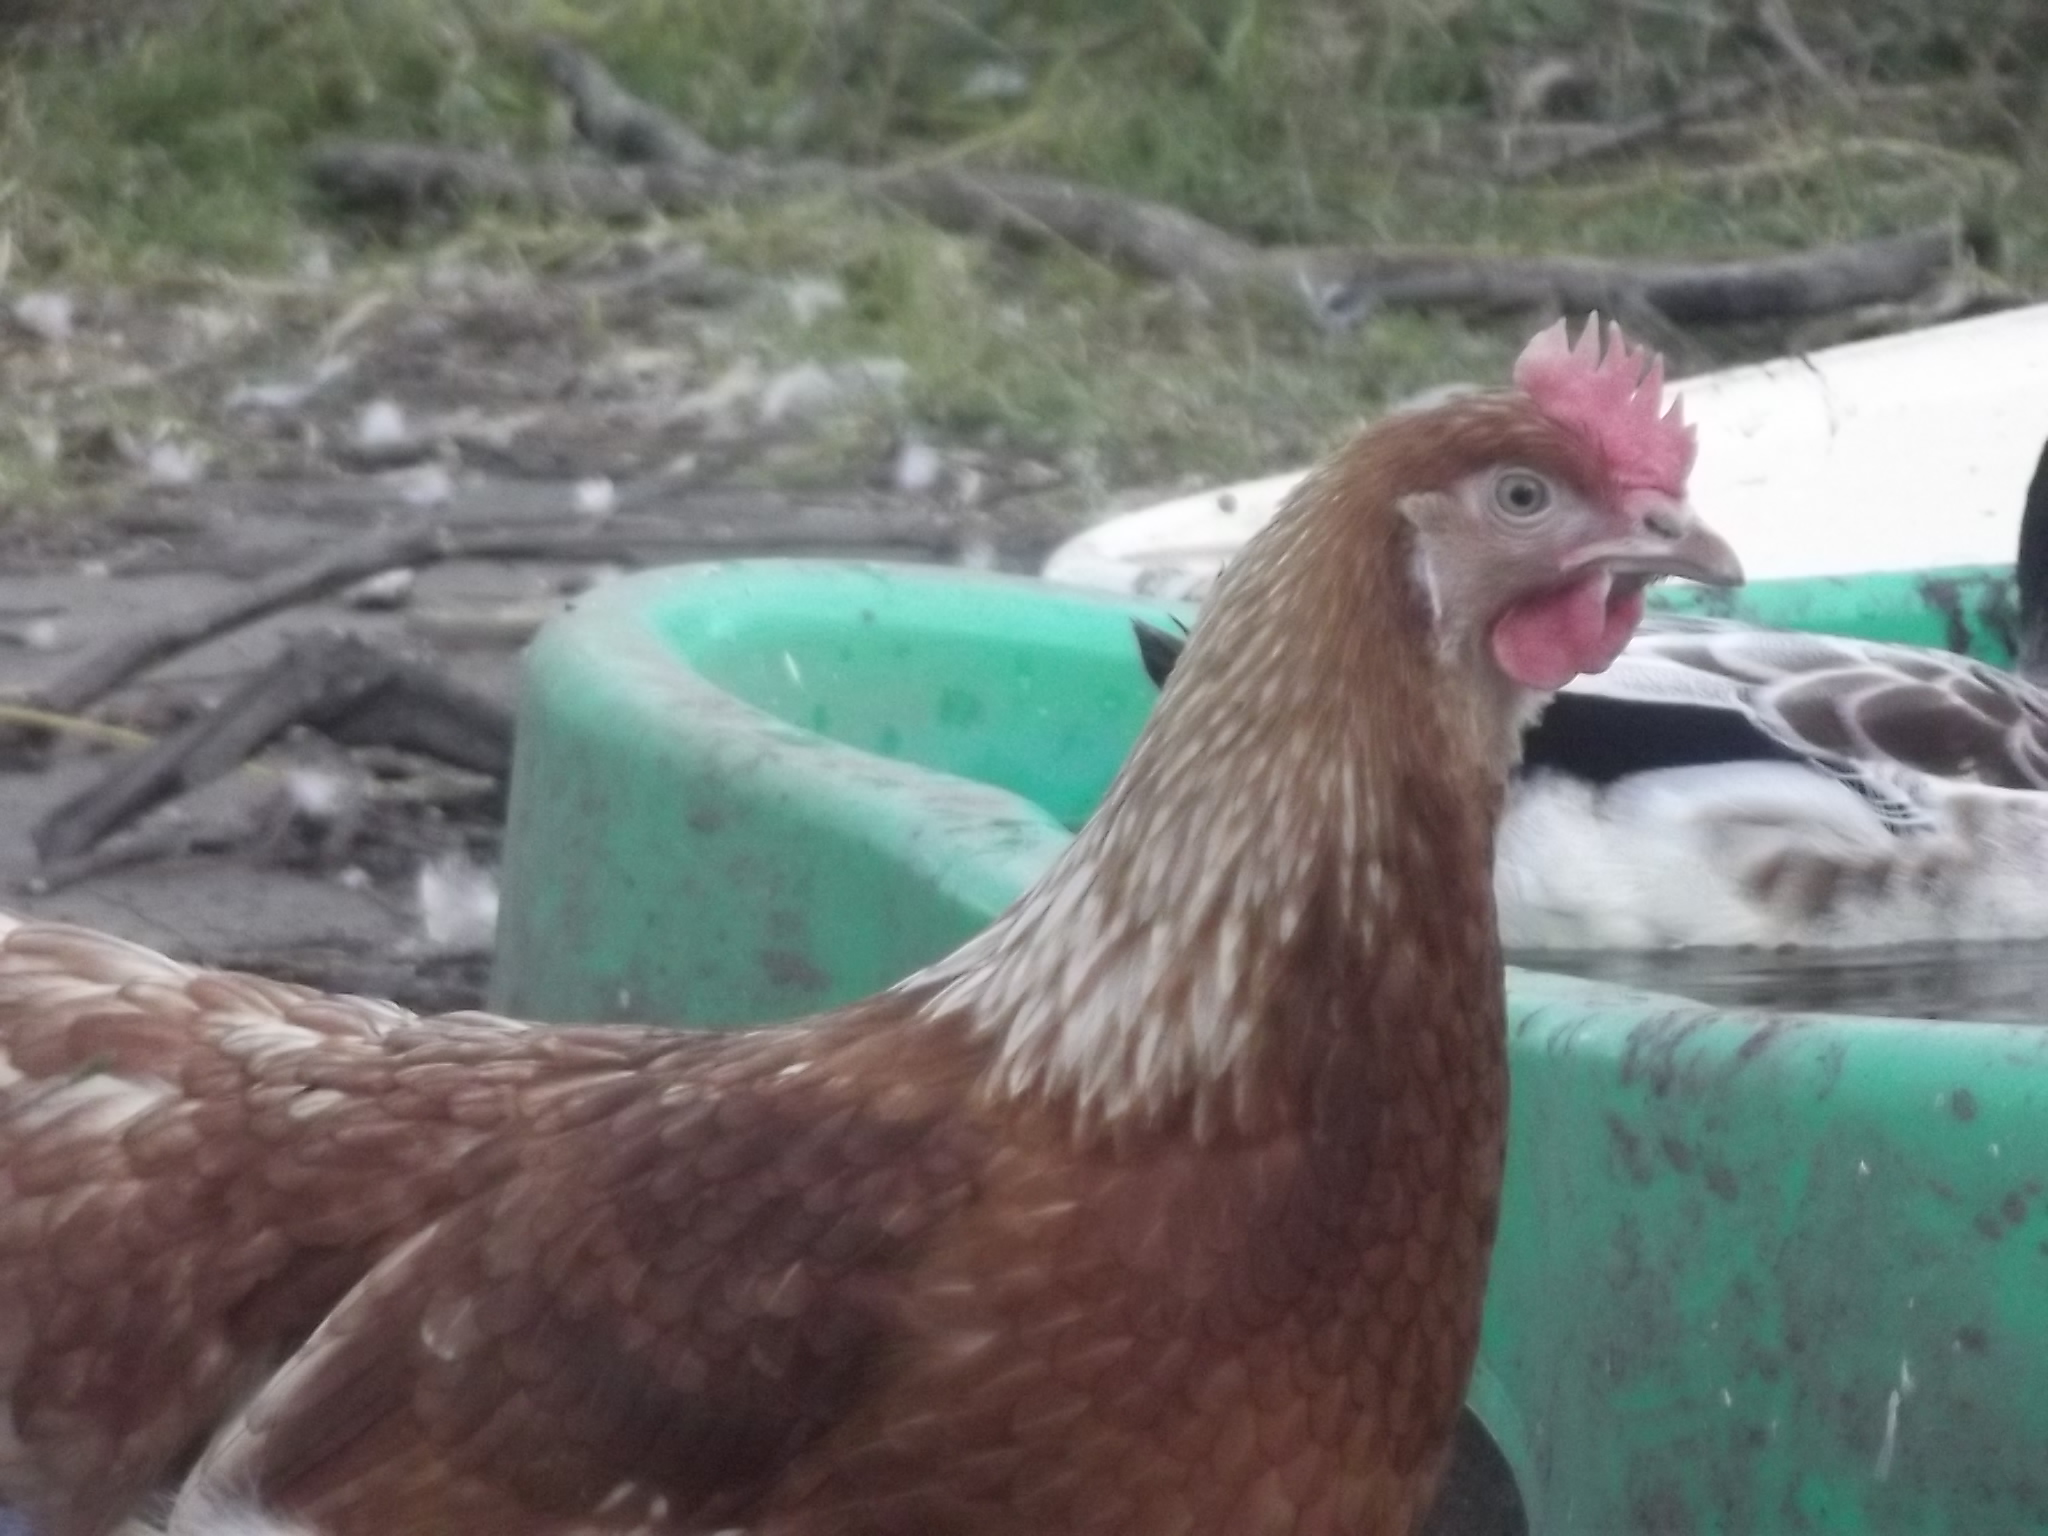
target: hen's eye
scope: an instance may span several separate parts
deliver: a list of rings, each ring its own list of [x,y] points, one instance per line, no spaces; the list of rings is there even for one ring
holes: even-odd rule
[[[1543,511],[1551,504],[1552,494],[1549,485],[1541,477],[1526,471],[1510,471],[1497,478],[1494,489],[1494,500],[1500,511],[1512,517],[1527,518]]]

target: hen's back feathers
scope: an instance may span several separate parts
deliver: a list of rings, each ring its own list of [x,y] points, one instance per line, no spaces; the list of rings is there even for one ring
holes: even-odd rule
[[[183,966],[137,946],[79,929],[6,921],[0,932],[0,1182],[0,1402],[0,1499],[31,1511],[40,1536],[99,1531],[181,1469],[232,1406],[262,1381],[389,1248],[444,1208],[507,1174],[491,1145],[503,1125],[575,1114],[574,1094],[545,1086],[619,1071],[619,1042],[542,1034],[480,1014],[421,1023],[396,1007]]]
[[[597,1513],[617,1528],[696,1530],[735,1524],[790,1462],[832,1429],[870,1385],[901,1316],[906,1267],[974,1189],[975,1127],[946,1113],[966,1084],[947,1075],[871,1099],[850,1090],[887,1072],[888,1041],[827,1026],[814,1039],[794,1030],[717,1041],[674,1036],[521,1089],[521,1131],[488,1188],[433,1223],[384,1261],[253,1403],[195,1480],[193,1498],[237,1489],[304,1516],[325,1532],[565,1529]]]
[[[465,1069],[435,1090],[436,1066],[498,1050],[517,1027],[480,1018],[434,1034],[423,1059],[411,1064],[401,1039],[413,1021],[400,1010],[245,977],[199,972],[117,939],[61,926],[22,926],[7,918],[0,942],[0,1182],[0,1385],[8,1411],[0,1428],[0,1498],[31,1511],[41,1536],[100,1530],[168,1475],[367,1269],[387,1243],[460,1188],[462,1158],[486,1136],[485,1089]],[[452,1090],[470,1110],[458,1118],[442,1112]]]
[[[9,1074],[0,1102],[0,1393],[0,1500],[31,1513],[38,1536],[87,1536],[173,1486],[208,1439],[282,1364],[182,1505],[175,1529],[209,1533],[234,1509],[247,1521],[280,1497],[328,1531],[389,1530],[394,1492],[405,1498],[409,1530],[549,1530],[603,1505],[608,1519],[684,1529],[758,1493],[758,1484],[845,1412],[895,1311],[887,1278],[972,1188],[969,1122],[937,1113],[966,1094],[965,1068],[871,1095],[891,1074],[888,1039],[848,1027],[711,1036],[637,1029],[535,1029],[477,1013],[421,1021],[392,1006],[188,967],[102,934],[6,919],[0,934],[0,1028]],[[366,1467],[379,1468],[376,1510],[353,1509],[348,1489]],[[651,1464],[676,1475],[623,1489]]]

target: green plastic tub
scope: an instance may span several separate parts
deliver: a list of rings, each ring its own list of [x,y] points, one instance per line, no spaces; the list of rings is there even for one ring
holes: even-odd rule
[[[1513,970],[1508,978],[1514,1097],[1506,1199],[1470,1416],[1485,1431],[1461,1441],[1450,1529],[1489,1535],[1689,1536],[1693,1533],[2028,1533],[2048,1526],[2048,1029],[1719,1011],[1681,1001]],[[638,1019],[714,1028],[790,1017],[872,992],[944,952],[989,920],[1045,866],[1100,797],[1154,700],[1127,622],[1188,611],[948,570],[762,561],[657,572],[606,585],[541,634],[529,660],[508,827],[495,1005],[541,1020]],[[2012,639],[2008,572],[1974,569],[1900,577],[1756,584],[1714,607],[1771,622],[1956,646],[2002,662]]]

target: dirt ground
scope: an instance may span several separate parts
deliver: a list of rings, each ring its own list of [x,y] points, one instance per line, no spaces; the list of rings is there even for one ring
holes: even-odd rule
[[[475,1003],[487,968],[476,912],[436,913],[435,880],[495,865],[503,785],[470,783],[425,805],[390,792],[448,776],[429,761],[375,762],[316,740],[286,740],[263,755],[272,772],[241,770],[112,831],[100,846],[198,828],[190,850],[88,872],[39,860],[31,835],[51,811],[119,766],[137,746],[201,715],[305,632],[355,632],[509,707],[516,694],[519,652],[537,624],[574,594],[628,567],[748,554],[849,554],[1030,569],[1077,518],[1077,499],[1056,467],[939,449],[907,436],[888,407],[891,367],[763,369],[741,340],[748,304],[830,302],[830,294],[762,294],[691,250],[637,247],[549,278],[429,267],[352,292],[322,280],[169,298],[117,292],[22,294],[0,320],[0,389],[12,403],[17,437],[50,489],[42,511],[17,510],[0,550],[0,690],[27,704],[106,643],[228,598],[314,554],[379,531],[425,525],[489,531],[501,548],[533,535],[521,558],[445,560],[383,598],[335,590],[156,661],[52,732],[32,718],[0,761],[0,883],[8,909],[84,922],[189,956],[442,1007]],[[341,845],[313,849],[329,816],[316,785],[340,783],[379,805]]]

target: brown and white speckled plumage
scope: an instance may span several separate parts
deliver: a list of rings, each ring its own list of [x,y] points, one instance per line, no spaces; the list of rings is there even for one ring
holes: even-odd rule
[[[1725,548],[1665,507],[1647,533],[1618,506],[1595,446],[1515,394],[1472,399],[1373,428],[1315,479],[1234,570],[1105,806],[1037,888],[963,951],[882,996],[795,1027],[723,1036],[434,1019],[186,969],[94,935],[21,927],[0,940],[0,1046],[18,1077],[0,1090],[1,1497],[28,1506],[45,1536],[95,1536],[197,1459],[170,1524],[182,1536],[259,1513],[326,1536],[746,1531],[753,1536],[1037,1536],[1044,1532],[1405,1536],[1431,1492],[1472,1362],[1500,1179],[1506,1099],[1501,980],[1488,885],[1494,821],[1524,693],[1494,665],[1495,617],[1557,584],[1560,558],[1593,537],[1726,571]],[[1501,464],[1548,478],[1567,545],[1494,529],[1485,510]]]

